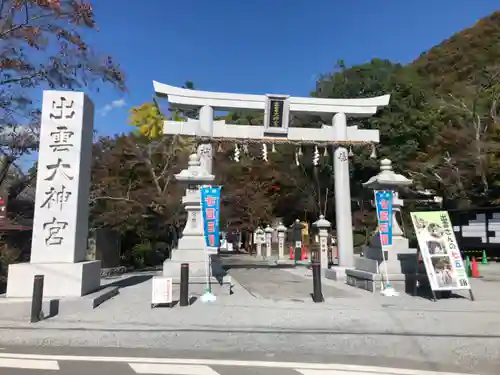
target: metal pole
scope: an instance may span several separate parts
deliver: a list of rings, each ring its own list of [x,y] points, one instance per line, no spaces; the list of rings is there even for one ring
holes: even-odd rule
[[[189,286],[188,288],[189,282],[189,264],[187,263],[182,263],[181,265],[180,286],[180,292],[179,305],[182,306],[188,306],[189,304],[189,295],[188,297],[189,290]]]
[[[31,313],[31,323],[39,322],[42,318],[42,307],[43,295],[44,279],[44,275],[34,275],[33,290],[32,300]]]
[[[313,278],[313,300],[315,303],[324,302],[324,299],[322,294],[321,275],[321,264],[315,259],[312,264]]]

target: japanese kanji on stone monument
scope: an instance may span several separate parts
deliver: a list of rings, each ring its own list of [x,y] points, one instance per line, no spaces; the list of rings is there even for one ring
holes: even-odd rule
[[[92,152],[94,105],[87,96],[80,92],[45,91],[43,97],[42,117],[38,161],[35,208],[33,227],[32,246],[30,263],[13,264],[9,266],[7,293],[7,297],[30,297],[32,293],[32,281],[35,274],[45,275],[44,296],[49,297],[81,296],[94,291],[100,287],[100,261],[85,261],[88,233],[89,195]]]

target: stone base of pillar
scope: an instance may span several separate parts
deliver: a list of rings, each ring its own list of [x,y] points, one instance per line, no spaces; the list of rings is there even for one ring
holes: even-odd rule
[[[190,277],[204,276],[206,273],[207,254],[204,248],[193,248],[189,249],[183,248],[173,249],[171,259],[167,259],[163,264],[163,276],[168,277],[176,278],[180,277],[180,268],[182,263],[189,263],[189,273]]]
[[[175,278],[180,276],[180,268],[182,263],[189,263],[190,276],[202,276],[206,274],[206,259],[205,242],[203,234],[186,234],[178,241],[178,247],[172,251],[171,259],[164,260],[163,269],[163,276]]]
[[[171,259],[167,259],[163,264],[163,270],[162,275],[173,279],[174,286],[180,283],[180,274],[181,264],[185,263],[189,263],[189,284],[193,285],[194,289],[199,289],[206,283],[207,261],[207,254],[203,248],[191,249],[181,248],[173,250]],[[225,294],[232,293],[233,282],[230,276],[228,276],[218,261],[215,259],[210,263],[211,283],[213,293],[217,295],[221,293]]]
[[[328,269],[323,269],[323,273],[324,277],[328,279],[345,283],[346,281],[346,271],[351,268],[349,268],[338,266],[334,266]]]
[[[191,235],[184,235],[179,239],[177,248],[173,250],[173,252],[180,251],[197,251],[204,252],[205,246],[205,240],[202,232],[201,234]]]
[[[8,298],[31,298],[33,294],[33,281],[35,275],[44,275],[44,287],[43,294],[44,298],[80,297],[94,292],[100,288],[101,273],[101,261],[86,261],[75,263],[21,263],[9,265],[6,296]]]
[[[417,263],[416,254],[416,249],[400,247],[396,246],[396,249],[389,249],[385,256],[388,261],[382,261],[382,253],[380,249],[369,247],[364,247],[363,252],[364,256],[355,257],[355,268],[346,271],[346,284],[356,287],[367,290],[372,292],[379,291],[384,287],[387,281],[385,267],[387,266],[387,271],[390,284],[394,289],[401,293],[405,292],[410,293],[415,283],[415,279]],[[404,244],[404,240],[399,244]]]
[[[376,273],[355,269],[346,270],[346,283],[349,285],[375,293],[383,290],[386,285],[386,279],[385,274]],[[399,273],[397,274],[389,274],[390,286],[398,292],[403,293],[414,294],[417,278],[415,274],[405,274]],[[427,278],[425,274],[419,274],[418,279],[421,284],[426,282]]]
[[[355,268],[357,268],[366,270],[366,267],[372,267],[368,269],[369,271],[373,268],[375,273],[375,266],[367,266],[366,263],[378,264],[378,270],[383,273],[387,269],[388,274],[406,274],[414,269],[417,250],[409,247],[408,239],[399,236],[393,238],[393,245],[384,251],[384,257],[382,257],[382,251],[378,235],[372,239],[369,246],[363,246],[363,258],[368,259],[362,264],[362,266],[358,257],[355,261]],[[410,271],[406,269],[410,267]]]

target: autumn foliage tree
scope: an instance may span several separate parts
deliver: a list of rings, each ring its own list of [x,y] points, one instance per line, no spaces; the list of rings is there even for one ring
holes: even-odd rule
[[[194,145],[190,139],[177,136],[163,136],[163,128],[166,118],[153,101],[131,108],[128,122],[134,129],[130,134],[102,138],[94,145],[91,198],[91,220],[94,227],[105,227],[115,229],[130,240],[131,245],[166,241],[183,226],[184,212],[181,202],[183,187],[178,184],[174,176],[187,166],[188,157]],[[179,116],[174,112],[171,116]]]
[[[108,83],[122,91],[126,89],[124,73],[111,57],[97,53],[86,41],[84,35],[98,28],[91,3],[84,0],[0,0],[0,189],[8,193],[9,208],[14,216],[16,197],[36,179],[36,170],[25,173],[15,164],[19,158],[37,149],[39,133],[40,108],[34,97],[38,96],[37,90],[46,89],[98,89],[102,83]],[[8,255],[13,253],[11,247],[6,248],[5,237],[0,244],[0,291],[2,287],[2,277],[8,263],[20,259]],[[32,210],[22,209],[24,215]]]
[[[120,90],[126,90],[125,81],[123,72],[110,56],[98,54],[85,40],[84,36],[88,31],[97,29],[92,3],[82,0],[1,0],[0,6],[0,151],[3,157],[0,167],[0,178],[5,176],[5,172],[17,158],[37,148],[40,109],[33,99],[33,89],[81,89],[85,87],[98,89],[101,83],[109,83]],[[32,180],[33,176],[28,176],[28,180]]]
[[[142,219],[149,217],[159,221],[159,225],[175,224],[178,217],[175,215],[180,198],[173,175],[179,172],[187,160],[176,148],[173,138],[166,138],[153,143],[144,137],[131,134],[112,138],[102,138],[95,144],[92,174],[93,178],[90,203],[93,210],[92,217],[96,226],[106,226],[124,230],[140,227]]]

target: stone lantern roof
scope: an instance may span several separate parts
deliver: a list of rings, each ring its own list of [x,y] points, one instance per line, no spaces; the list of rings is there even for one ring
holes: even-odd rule
[[[194,153],[189,156],[188,168],[183,170],[179,173],[175,175],[176,180],[193,184],[200,184],[206,182],[212,182],[215,178],[215,176],[206,171],[206,169],[201,166],[200,158],[197,153]]]
[[[383,159],[380,163],[380,172],[376,175],[372,177],[366,182],[362,184],[364,187],[369,188],[374,190],[388,188],[396,188],[411,185],[413,181],[400,174],[394,172],[392,168],[392,164],[391,160],[387,159]]]
[[[320,215],[319,220],[316,221],[312,224],[315,226],[320,229],[326,229],[330,227],[331,223],[327,220],[325,219],[324,215]]]

